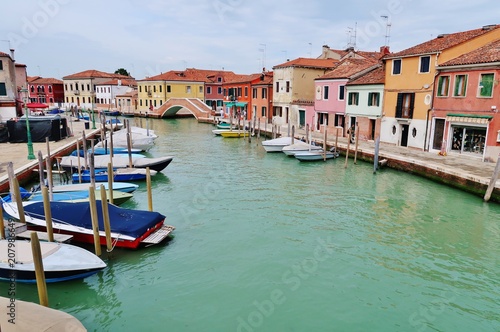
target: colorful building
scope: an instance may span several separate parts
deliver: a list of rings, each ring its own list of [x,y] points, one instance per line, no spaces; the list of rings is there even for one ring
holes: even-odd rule
[[[95,107],[99,109],[113,110],[117,108],[117,103],[116,98],[118,95],[122,95],[135,89],[137,85],[135,79],[131,78],[132,79],[113,79],[99,83],[95,83]]]
[[[260,122],[266,122],[271,123],[272,119],[273,99],[273,72],[265,71],[261,74],[251,82],[252,94],[251,105],[252,119],[255,118]]]
[[[384,58],[385,66],[385,73],[384,120],[381,125],[381,141],[398,145],[424,149],[429,137],[429,126],[432,97],[434,90],[434,79],[436,75],[436,67],[463,54],[470,52],[500,38],[500,25],[492,25],[469,31],[440,35],[431,40],[396,53],[389,54]]]
[[[73,74],[63,77],[64,90],[65,96],[65,107],[73,107],[87,109],[93,108],[96,103],[96,84],[102,83],[114,79],[118,79],[125,80],[134,78],[125,75],[103,72],[96,70],[88,70]]]
[[[346,83],[346,89],[345,93],[348,100],[345,113],[346,117],[349,121],[350,128],[357,123],[358,138],[361,140],[374,140],[380,136],[380,130],[383,113],[384,83],[385,79],[385,72],[381,65],[377,65],[375,68],[371,67],[369,72],[364,73],[357,78],[352,79]]]
[[[475,157],[490,161],[497,161],[500,151],[500,115],[497,110],[500,106],[500,85],[498,84],[500,76],[500,39],[475,50],[443,63],[436,67],[438,74],[434,82],[435,89],[432,102],[430,137],[428,149],[435,152],[458,154]]]
[[[252,111],[252,82],[253,82],[260,78],[260,74],[253,74],[249,75],[237,75],[231,80],[223,84],[224,100],[224,105],[223,116],[226,118],[230,117],[230,113],[234,117],[238,117],[242,120],[249,120],[253,118]]]
[[[45,78],[36,76],[34,77],[28,77],[28,82],[29,98],[30,102],[34,102],[46,104],[50,106],[55,106],[60,107],[64,102],[64,88],[63,81],[55,78]]]

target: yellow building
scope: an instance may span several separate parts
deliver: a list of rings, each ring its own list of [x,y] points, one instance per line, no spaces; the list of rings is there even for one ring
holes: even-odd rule
[[[197,98],[204,102],[205,90],[205,84],[211,82],[209,78],[212,71],[202,70],[191,68],[181,71],[171,71],[141,80],[137,81],[138,89],[138,112],[143,113],[161,106],[164,103],[171,98]]]
[[[434,84],[436,73],[436,66],[449,60],[478,48],[492,41],[500,39],[500,25],[492,25],[473,30],[449,34],[440,35],[431,40],[399,52],[389,54],[384,58],[385,72],[385,88],[383,116],[381,127],[381,141],[398,145],[424,149],[429,136],[429,124],[430,120],[429,113],[432,107]]]

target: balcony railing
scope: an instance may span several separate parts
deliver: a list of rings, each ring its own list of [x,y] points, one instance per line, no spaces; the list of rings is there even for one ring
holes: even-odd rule
[[[401,118],[412,119],[413,117],[413,108],[407,107],[396,107],[396,118]]]

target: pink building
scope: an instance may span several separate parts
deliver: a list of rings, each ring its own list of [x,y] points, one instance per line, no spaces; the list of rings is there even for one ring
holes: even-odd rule
[[[434,84],[435,88],[432,106],[431,136],[428,148],[442,154],[447,153],[460,154],[464,156],[481,158],[488,161],[497,161],[500,151],[500,116],[497,111],[500,106],[500,86],[498,82],[500,75],[500,39],[473,51],[446,62],[438,66],[439,73],[436,77]]]

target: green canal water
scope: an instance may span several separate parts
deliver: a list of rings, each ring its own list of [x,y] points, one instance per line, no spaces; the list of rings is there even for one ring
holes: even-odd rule
[[[301,163],[282,154],[266,154],[258,140],[228,139],[212,136],[212,125],[198,123],[192,119],[150,120],[150,127],[160,136],[150,155],[174,155],[174,161],[160,174],[153,178],[154,209],[167,215],[167,223],[175,226],[175,238],[164,244],[135,251],[117,250],[103,256],[109,265],[104,271],[85,280],[48,285],[50,306],[74,315],[91,331],[465,331],[500,331],[500,205],[482,203],[480,198],[407,174],[384,168],[374,176],[371,164],[350,162],[346,170],[342,159],[316,163]],[[147,209],[146,185],[142,185],[125,207]],[[36,285],[17,285],[17,295],[20,299],[37,302]],[[145,125],[145,119],[133,119],[139,124]],[[8,296],[3,288],[1,296]]]

